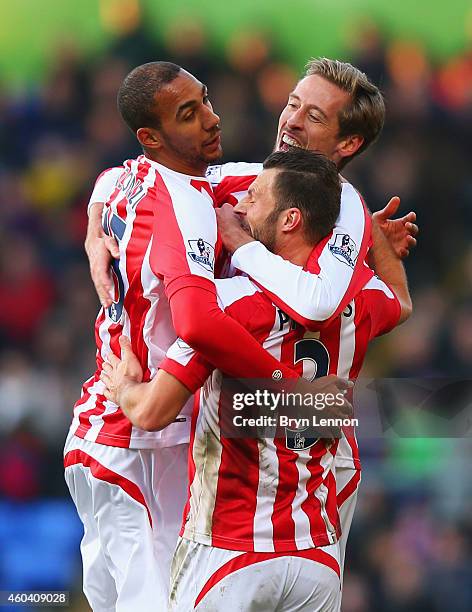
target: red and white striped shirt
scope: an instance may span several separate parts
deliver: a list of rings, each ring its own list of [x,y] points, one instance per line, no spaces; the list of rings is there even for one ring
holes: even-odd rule
[[[373,271],[364,263],[371,244],[371,219],[365,204],[360,195],[351,184],[343,180],[340,213],[332,233],[316,247],[316,256],[304,269],[271,253],[260,242],[251,242],[238,249],[229,262],[219,264],[230,277],[237,268],[248,275],[272,300],[280,308],[307,329],[318,330],[321,322],[335,321],[341,312],[345,312],[353,298],[373,276]],[[247,194],[248,187],[262,170],[262,164],[239,162],[210,167],[207,174],[212,184],[217,205],[221,205],[225,202],[235,205]],[[339,467],[357,469],[361,467],[357,442],[354,430],[344,430],[345,435],[339,442],[335,463]],[[355,367],[351,370],[350,359],[355,356],[349,351],[340,355],[338,368],[331,367],[329,372],[345,378],[354,378],[358,373]],[[351,345],[356,346],[354,336]],[[347,244],[343,249],[343,239]]]
[[[224,408],[221,400],[222,372],[214,371],[196,398],[193,417],[189,465],[189,497],[184,514],[181,536],[201,543],[227,549],[260,552],[287,552],[322,546],[335,542],[340,534],[334,470],[334,458],[337,442],[327,449],[323,440],[316,440],[311,447],[293,450],[287,446],[285,439],[244,439],[227,438],[220,434]],[[386,285],[376,278],[372,279],[342,314],[315,334],[294,323],[286,314],[281,312],[259,288],[245,276],[215,282],[221,307],[250,331],[266,349],[279,359],[311,377],[315,360],[318,376],[336,372],[339,376],[355,378],[361,366],[370,339],[393,328],[398,321],[400,310],[399,302]],[[197,355],[180,340],[168,350],[168,356],[160,366],[191,389],[201,384],[208,372],[202,371]],[[317,254],[315,249],[306,267],[316,267]]]
[[[196,274],[212,280],[215,267],[221,272],[223,267],[218,265],[220,245],[217,240],[213,206],[228,201],[234,204],[246,193],[248,187],[262,167],[258,164],[227,164],[210,168],[207,179],[179,174],[141,155],[137,160],[127,161],[123,167],[109,169],[99,176],[90,202],[106,202],[104,224],[108,232],[117,239],[120,247],[120,259],[114,263],[115,302],[108,311],[101,310],[96,322],[97,368],[95,375],[84,384],[81,398],[75,406],[72,432],[88,440],[115,446],[138,448],[177,444],[188,440],[189,432],[188,416],[182,413],[179,420],[161,432],[145,432],[132,426],[119,408],[103,396],[103,386],[99,379],[102,363],[108,353],[119,351],[118,337],[123,331],[131,336],[134,351],[139,355],[147,379],[153,376],[167,348],[176,337],[161,277],[174,278],[184,275]],[[334,317],[373,274],[363,263],[370,241],[370,220],[361,200],[351,186],[343,185],[341,213],[330,241],[319,256],[320,268],[317,274],[310,273],[268,252],[261,243],[250,243],[233,254],[233,262],[242,270],[251,269],[251,275],[276,303],[299,322],[308,327],[315,326],[317,321]],[[342,249],[333,255],[339,237],[348,233],[353,237],[344,255]],[[214,187],[214,194],[210,187],[210,180]]]
[[[364,264],[371,244],[371,219],[362,198],[350,183],[343,181],[342,187],[340,213],[333,231],[318,252],[318,272],[308,271],[273,254],[259,242],[251,242],[237,249],[231,260],[232,267],[242,271],[251,277],[273,301],[277,305],[294,319],[308,329],[317,329],[320,323],[336,318],[373,275],[373,271]],[[217,207],[227,202],[235,206],[246,194],[248,188],[262,168],[261,164],[239,162],[210,167],[206,175],[213,187]]]
[[[117,239],[121,256],[113,264],[115,291],[114,302],[110,308],[100,310],[95,327],[97,350],[97,368],[94,375],[83,384],[81,397],[74,407],[74,416],[71,429],[76,436],[98,443],[127,448],[149,448],[189,442],[191,401],[176,421],[160,432],[147,432],[133,426],[118,406],[103,396],[104,385],[99,379],[103,362],[109,353],[120,354],[119,337],[123,332],[128,336],[144,370],[144,380],[150,380],[155,373],[168,348],[176,339],[169,306],[160,272],[171,275],[194,274],[213,279],[214,245],[216,241],[216,222],[209,182],[201,177],[191,177],[171,170],[141,155],[138,159],[126,161],[122,168],[113,168],[101,174],[93,195],[94,201],[106,201],[103,218],[104,231]],[[183,245],[180,251],[185,257],[168,257],[168,242]],[[160,256],[162,246],[165,254]]]

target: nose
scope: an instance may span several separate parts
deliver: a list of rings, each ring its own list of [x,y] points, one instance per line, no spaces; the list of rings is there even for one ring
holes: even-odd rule
[[[287,121],[287,126],[291,129],[303,129],[304,119],[303,113],[301,107],[293,111]]]
[[[204,121],[205,130],[210,131],[214,130],[215,128],[219,126],[220,121],[220,117],[213,111],[213,109],[208,106],[205,106],[206,111],[205,122]]]
[[[238,202],[239,203],[235,205],[233,211],[241,215],[245,216],[247,212],[247,203],[245,198],[244,198]]]

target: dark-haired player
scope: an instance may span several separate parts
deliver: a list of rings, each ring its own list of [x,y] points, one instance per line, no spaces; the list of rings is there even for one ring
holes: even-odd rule
[[[189,498],[185,511],[180,540],[173,561],[170,606],[172,610],[267,610],[319,612],[335,612],[340,598],[340,553],[338,543],[340,528],[336,495],[335,466],[336,442],[302,436],[295,448],[287,437],[273,439],[226,437],[222,425],[227,411],[234,416],[222,393],[222,372],[216,369],[199,394],[194,409],[189,468]],[[351,350],[353,334],[357,336],[353,366],[341,374],[355,378],[361,367],[369,340],[388,331],[411,313],[411,303],[402,266],[387,244],[382,259],[393,282],[392,289],[375,277],[367,283],[342,314],[306,338],[305,329],[288,318],[247,276],[215,281],[221,307],[246,327],[269,352],[305,373],[315,365],[317,377],[343,369],[342,354]],[[264,168],[236,209],[244,215],[251,232],[269,249],[286,260],[316,272],[319,257],[338,216],[341,189],[336,166],[321,155],[299,149],[285,153],[274,153],[265,161]],[[132,421],[152,429],[164,427],[177,415],[184,400],[204,382],[211,369],[202,369],[197,355],[179,340],[173,345],[153,382],[141,384],[142,371],[124,338],[124,361],[111,357],[112,365],[105,364],[102,378],[107,384],[106,396],[120,402]]]
[[[84,383],[80,400],[76,404],[64,456],[66,480],[85,529],[81,547],[84,564],[84,590],[93,610],[146,610],[165,609],[170,556],[175,545],[186,489],[186,459],[190,422],[185,410],[164,432],[150,433],[132,425],[117,405],[105,398],[100,375],[104,360],[111,354],[120,354],[119,337],[126,332],[148,380],[152,378],[177,333],[208,360],[236,377],[291,378],[304,388],[313,388],[305,381],[298,381],[298,372],[274,358],[239,324],[219,309],[214,282],[215,252],[217,236],[213,194],[209,180],[204,176],[208,165],[221,157],[219,117],[214,113],[204,85],[181,67],[163,61],[138,66],[125,79],[117,96],[120,113],[141,144],[145,153],[136,159],[126,161],[117,176],[102,217],[103,231],[118,242],[119,259],[114,262],[115,294],[110,306],[101,310],[96,320],[97,367],[94,375]],[[232,343],[221,341],[231,337]]]

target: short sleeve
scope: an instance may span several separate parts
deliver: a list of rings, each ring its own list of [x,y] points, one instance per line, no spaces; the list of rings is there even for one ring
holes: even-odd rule
[[[231,162],[217,166],[210,166],[206,176],[211,183],[214,191],[215,199],[215,203],[217,207],[225,203],[228,203],[234,206],[245,196],[249,187],[262,170],[262,164],[258,163],[235,162]]]
[[[171,281],[183,276],[195,275],[214,281],[215,250],[217,231],[216,217],[211,194],[201,185],[205,182],[176,180],[158,175],[156,179],[156,203],[154,214],[152,243],[150,261],[153,272],[164,280],[166,287]]]
[[[364,303],[364,307],[367,311],[369,315],[371,323],[370,339],[387,333],[393,329],[398,323],[401,313],[401,306],[396,296],[387,284],[375,276],[369,282],[361,292],[361,296]]]
[[[87,209],[89,213],[91,205],[100,202],[106,203],[109,200],[115,189],[117,180],[125,168],[122,167],[113,167],[102,172],[97,178],[91,195],[89,201]]]

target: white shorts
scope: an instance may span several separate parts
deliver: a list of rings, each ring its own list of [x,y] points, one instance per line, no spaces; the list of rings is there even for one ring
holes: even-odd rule
[[[359,469],[336,467],[336,484],[338,509],[342,533],[338,542],[339,546],[341,577],[341,585],[342,587],[346,550],[347,542],[355,510],[361,476],[361,470]],[[339,608],[342,606],[340,601]]]
[[[98,444],[69,435],[65,448],[65,478],[80,518],[84,525],[84,534],[81,544],[84,592],[94,612],[140,612],[165,610],[167,605],[170,565],[180,529],[187,492],[187,444],[160,449],[126,449]]]
[[[189,612],[195,610],[199,612],[297,612],[334,612],[338,609],[340,593],[339,566],[339,549],[337,544],[293,553],[259,553],[234,551],[208,546],[180,538],[172,563],[169,610],[173,612]]]

